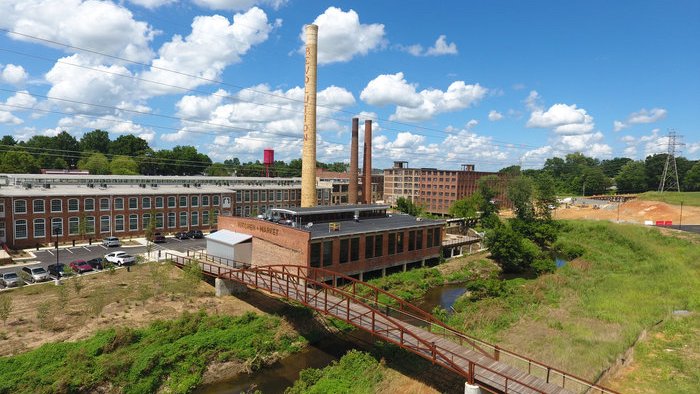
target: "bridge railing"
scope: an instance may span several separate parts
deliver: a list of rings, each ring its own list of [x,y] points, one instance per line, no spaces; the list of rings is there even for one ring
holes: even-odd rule
[[[187,257],[165,254],[179,265],[183,265],[194,259],[200,264],[204,273],[211,276],[232,279],[243,270],[256,272],[264,271],[272,278],[278,273],[292,278],[299,283],[305,283],[306,288],[310,285],[323,288],[337,296],[352,296],[353,300],[371,309],[382,311],[389,319],[392,315],[414,325],[421,324],[429,331],[487,356],[520,369],[549,383],[557,385],[570,391],[581,393],[620,394],[618,392],[602,387],[577,376],[535,360],[468,335],[448,326],[431,314],[381,289],[369,284],[336,272],[320,268],[292,265],[251,266],[240,262],[201,254],[191,257]],[[285,286],[284,281],[279,281],[278,286]]]

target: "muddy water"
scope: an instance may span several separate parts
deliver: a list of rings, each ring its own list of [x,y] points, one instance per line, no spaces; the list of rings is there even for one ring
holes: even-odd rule
[[[431,312],[435,307],[439,306],[451,313],[452,311],[452,307],[456,300],[467,291],[466,287],[463,285],[444,285],[436,287],[430,289],[426,294],[416,305],[427,312]]]

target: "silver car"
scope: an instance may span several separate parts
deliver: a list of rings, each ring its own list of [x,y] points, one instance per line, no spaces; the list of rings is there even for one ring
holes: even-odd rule
[[[107,237],[103,239],[102,244],[103,246],[110,247],[117,247],[121,246],[121,244],[119,238],[115,237]]]
[[[36,266],[38,267],[23,267],[22,270],[24,272],[28,275],[29,281],[33,283],[38,282],[51,280],[49,274],[43,267]]]
[[[0,284],[7,288],[8,287],[18,287],[21,282],[19,277],[17,273],[15,272],[7,272],[0,274]]]

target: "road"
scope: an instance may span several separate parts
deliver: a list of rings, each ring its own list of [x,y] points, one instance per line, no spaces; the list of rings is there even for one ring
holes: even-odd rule
[[[93,244],[93,245],[59,248],[59,254],[58,262],[66,264],[77,259],[88,260],[98,257],[102,257],[108,253],[121,250],[133,255],[144,253],[147,251],[147,247],[142,245],[134,246],[125,246],[108,248],[99,244]],[[206,248],[206,239],[188,239],[182,240],[168,237],[165,243],[153,244],[152,251],[163,250],[174,250],[180,252],[184,252],[188,250],[198,250]],[[32,251],[37,257],[29,261],[37,262],[31,266],[41,266],[45,268],[49,265],[56,263],[56,253],[55,249],[45,249],[37,251]],[[21,268],[15,265],[0,268],[0,273],[11,271],[18,272]]]

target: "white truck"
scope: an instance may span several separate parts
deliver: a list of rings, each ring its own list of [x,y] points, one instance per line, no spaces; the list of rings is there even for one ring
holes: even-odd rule
[[[105,260],[111,263],[119,266],[128,265],[134,264],[136,260],[134,256],[130,255],[123,251],[115,251],[105,255]]]

